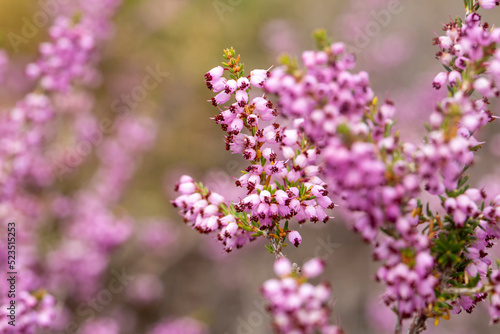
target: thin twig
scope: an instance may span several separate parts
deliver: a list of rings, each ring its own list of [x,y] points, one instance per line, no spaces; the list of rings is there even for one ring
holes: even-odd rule
[[[427,317],[428,316],[422,315],[416,315],[414,319],[411,326],[408,331],[408,334],[418,334],[423,332],[426,328],[425,321],[426,323]]]
[[[397,334],[402,334],[402,321],[401,317],[399,313],[395,313],[397,314],[397,317],[395,329],[394,333]]]
[[[282,252],[283,246],[283,240],[281,237],[280,240],[276,242],[276,241],[268,232],[264,231],[264,235],[267,239],[271,241],[271,246],[273,250],[273,254],[275,255],[276,259],[283,258],[281,257],[286,257],[284,253]]]
[[[484,286],[471,288],[464,287],[460,288],[452,287],[443,289],[443,292],[459,295],[468,295],[473,294],[486,293],[491,292],[494,288],[493,286],[489,285],[488,286]]]

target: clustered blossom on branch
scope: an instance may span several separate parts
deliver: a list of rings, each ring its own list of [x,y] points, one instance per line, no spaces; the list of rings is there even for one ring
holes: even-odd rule
[[[28,65],[27,69],[27,73],[29,77],[40,80],[40,85],[45,89],[49,91],[59,91],[66,92],[71,86],[75,79],[84,77],[90,69],[90,60],[95,47],[95,38],[91,32],[79,24],[66,17],[59,17],[49,31],[52,39],[52,43],[44,43],[40,47],[41,58],[35,63]]]
[[[409,333],[419,333],[424,329],[426,318],[445,318],[464,309],[470,313],[480,301],[489,299],[492,323],[500,320],[500,306],[498,290],[498,273],[487,253],[500,236],[500,197],[490,197],[482,189],[469,188],[466,172],[474,160],[474,152],[483,145],[474,137],[482,127],[496,118],[489,109],[489,99],[500,95],[500,51],[495,50],[500,38],[500,29],[489,27],[476,11],[480,8],[490,9],[498,5],[497,1],[465,1],[467,12],[465,20],[456,19],[443,27],[445,35],[434,39],[440,49],[437,55],[446,70],[437,74],[432,85],[436,89],[447,87],[449,94],[436,107],[429,120],[423,144],[403,142],[394,127],[395,105],[389,99],[380,105],[369,84],[367,72],[351,73],[356,63],[342,43],[331,44],[322,31],[315,35],[319,50],[302,53],[303,70],[290,56],[282,57],[283,66],[267,71],[254,71],[246,78],[232,49],[224,51],[229,63],[211,70],[205,76],[207,86],[217,94],[211,101],[214,106],[225,105],[234,94],[236,101],[214,118],[226,133],[226,149],[240,154],[252,164],[235,184],[248,189],[248,196],[233,205],[212,203],[209,197],[214,195],[185,175],[176,189],[183,194],[174,201],[188,223],[197,227],[198,222],[209,221],[214,230],[220,228],[219,237],[227,246],[227,239],[251,231],[249,239],[262,235],[280,242],[272,244],[271,251],[279,255],[275,267],[276,273],[284,279],[267,281],[262,292],[272,305],[273,323],[278,333],[308,331],[310,316],[297,320],[296,314],[303,304],[292,292],[303,287],[289,276],[297,275],[289,261],[282,257],[280,246],[287,231],[291,244],[299,245],[303,238],[295,231],[288,231],[288,219],[295,217],[299,222],[322,220],[324,209],[332,207],[327,191],[339,198],[354,219],[353,228],[374,246],[374,259],[383,262],[375,277],[386,285],[384,300],[397,315],[396,334],[401,332],[402,320],[414,317]],[[265,94],[250,101],[247,90],[251,85],[277,96],[277,109]],[[442,206],[434,212],[420,198],[425,190]],[[278,113],[292,120],[293,128],[284,128],[274,120]],[[274,222],[287,219],[284,231],[279,225],[273,232]],[[305,201],[309,190],[317,204]],[[263,127],[262,120],[276,122]],[[241,134],[245,127],[252,135]],[[230,81],[222,75],[230,71]]]
[[[17,333],[33,333],[38,328],[50,328],[53,322],[55,315],[55,307],[56,301],[54,297],[40,290],[30,294],[26,291],[22,291],[17,299],[16,329]],[[10,310],[7,309],[7,305],[2,305],[1,314],[2,321],[0,324],[0,333],[12,333],[12,327],[6,320],[12,320],[6,317],[10,315]]]
[[[250,99],[250,89],[262,90],[270,74],[269,70],[253,70],[248,77],[244,76],[243,66],[232,48],[223,52],[227,62],[207,72],[205,76],[207,87],[218,94],[209,101],[221,112],[213,118],[226,134],[225,138],[226,148],[234,154],[241,154],[249,163],[242,176],[236,180],[235,185],[246,190],[247,196],[237,201],[227,203],[222,196],[207,189],[200,183],[196,183],[187,175],[181,177],[175,188],[181,195],[171,202],[177,208],[187,224],[202,233],[215,233],[227,252],[261,236],[272,240],[268,250],[276,255],[278,272],[285,276],[292,274],[291,265],[282,252],[287,236],[290,243],[298,248],[303,240],[299,232],[290,228],[289,220],[295,218],[300,225],[306,222],[327,222],[330,218],[325,210],[333,209],[334,205],[328,194],[327,186],[319,176],[320,169],[316,162],[320,152],[317,147],[309,142],[302,132],[278,123],[278,112],[265,94]],[[329,311],[326,304],[331,292],[328,287],[320,285],[314,294],[312,285],[300,282],[302,278],[284,279],[282,289],[278,280],[267,281],[262,293],[270,301],[276,331],[280,333],[311,333],[316,329],[321,329],[323,333],[340,333],[337,327],[329,325]],[[305,263],[303,278],[317,276],[324,269],[316,262]],[[285,306],[284,295],[296,304]],[[221,109],[234,96],[235,102]],[[227,70],[230,78],[223,77]],[[285,273],[284,267],[289,267],[290,271]]]
[[[128,240],[133,231],[133,218],[115,209],[136,169],[138,157],[152,145],[155,137],[155,128],[150,119],[125,114],[114,121],[114,133],[105,138],[100,129],[94,98],[88,90],[98,78],[99,47],[110,36],[111,20],[121,0],[99,1],[73,1],[61,7],[61,13],[49,30],[50,41],[41,45],[39,59],[26,67],[26,74],[37,86],[11,109],[0,115],[0,126],[2,133],[0,155],[2,162],[0,181],[0,215],[5,224],[12,221],[16,223],[16,251],[21,255],[16,262],[16,271],[21,272],[16,283],[17,315],[15,327],[7,324],[10,319],[7,308],[9,300],[5,294],[0,297],[2,333],[34,333],[39,327],[58,331],[64,320],[73,320],[64,314],[71,314],[70,306],[86,299],[101,287],[113,251]],[[88,130],[86,134],[99,139],[95,145],[98,167],[88,183],[71,192],[56,183],[79,166],[65,166],[61,174],[57,161],[62,160],[59,132],[65,132],[65,126],[69,127],[69,135],[65,137],[77,150],[84,137],[80,131]],[[41,235],[44,229],[53,230],[58,237],[46,245]],[[1,52],[0,73],[2,77],[7,59]],[[1,280],[0,285],[2,291],[8,291],[7,280]],[[7,267],[7,257],[1,257],[2,267]]]
[[[497,269],[491,272],[490,277],[490,281],[493,286],[491,293],[491,304],[489,308],[489,313],[491,318],[494,323],[500,321],[500,270]]]
[[[319,169],[315,162],[320,151],[295,129],[289,129],[277,122],[277,111],[270,100],[263,95],[250,99],[249,94],[251,89],[262,89],[269,75],[268,70],[253,70],[247,78],[243,74],[243,65],[233,49],[224,51],[228,62],[209,71],[205,76],[207,87],[218,94],[211,99],[212,104],[219,108],[220,112],[214,119],[226,133],[225,139],[226,149],[235,154],[241,154],[249,163],[242,176],[236,180],[235,185],[246,189],[247,196],[237,201],[226,203],[224,198],[218,194],[211,192],[202,185],[194,182],[189,176],[183,176],[175,188],[181,194],[172,203],[179,208],[186,222],[202,233],[216,233],[227,251],[240,247],[259,236],[264,236],[274,240],[272,252],[280,256],[285,238],[288,233],[291,243],[298,247],[302,239],[297,231],[288,229],[288,220],[295,218],[301,224],[307,221],[316,222],[327,222],[329,217],[325,210],[332,209],[334,205],[328,195],[325,183],[318,177]],[[221,109],[233,96],[236,101]],[[230,80],[224,77],[226,70],[229,74]],[[285,219],[285,225],[279,225]]]
[[[328,304],[331,292],[331,286],[327,283],[322,283],[315,286],[306,280],[317,278],[324,270],[324,265],[321,260],[315,258],[308,261],[304,264],[300,270],[296,267],[286,258],[280,258],[275,261],[274,268],[275,273],[280,278],[267,280],[262,287],[262,294],[270,302],[269,309],[273,317],[273,326],[278,333],[315,333],[319,330],[321,334],[342,334],[341,328],[329,324],[329,316],[331,309]]]
[[[424,310],[434,299],[434,288],[438,282],[432,274],[433,259],[430,253],[430,241],[417,231],[418,218],[412,213],[416,206],[415,198],[419,191],[419,180],[410,170],[407,160],[408,154],[400,142],[398,134],[392,131],[395,109],[391,100],[379,107],[369,84],[367,72],[355,74],[348,71],[354,67],[353,55],[345,53],[344,44],[334,43],[319,51],[307,51],[302,54],[302,59],[306,69],[300,72],[296,64],[290,63],[273,71],[265,87],[270,92],[278,96],[282,113],[287,117],[300,118],[297,129],[306,133],[321,150],[324,163],[323,168],[330,190],[342,199],[348,210],[358,213],[354,227],[364,238],[376,246],[375,258],[385,262],[376,278],[387,283],[388,287],[384,298],[389,305],[397,307],[402,317],[410,317],[417,311]],[[386,238],[376,239],[379,229],[385,229],[389,232]],[[318,35],[320,42],[326,40],[324,36]]]
[[[353,67],[353,60],[345,52],[342,44],[333,44],[318,52],[305,52],[302,58],[307,70],[299,71],[293,62],[275,70],[266,84],[266,90],[278,95],[283,114],[289,117],[300,117],[305,121],[295,122],[322,151],[325,164],[323,170],[331,190],[342,198],[348,209],[359,214],[353,228],[375,244],[375,259],[386,261],[376,276],[388,285],[384,298],[389,305],[394,305],[399,316],[405,318],[416,314],[425,317],[447,315],[446,306],[435,303],[435,291],[442,284],[468,284],[467,276],[476,277],[478,265],[482,269],[479,277],[484,279],[491,261],[487,256],[487,247],[499,234],[496,200],[486,208],[479,203],[488,197],[480,190],[467,188],[464,172],[473,162],[474,152],[481,144],[472,136],[478,129],[494,119],[488,108],[488,98],[498,95],[495,85],[496,57],[490,64],[486,61],[495,51],[495,45],[500,37],[500,29],[490,30],[487,24],[482,25],[478,13],[470,13],[464,22],[458,20],[445,26],[446,36],[435,39],[441,50],[437,55],[448,70],[437,75],[432,86],[438,89],[448,84],[450,93],[437,107],[431,117],[425,143],[418,146],[408,143],[401,143],[397,134],[392,132],[394,109],[390,101],[379,107],[370,90],[366,73],[353,74],[347,71]],[[421,181],[431,194],[440,196],[445,215],[443,224],[438,214],[424,213],[419,199]],[[456,238],[471,246],[479,235],[482,239],[477,245],[481,252],[473,247],[459,248],[451,260],[443,254]],[[449,280],[454,271],[463,272],[463,262],[468,270],[461,282]],[[428,236],[422,233],[422,224],[430,222]],[[484,96],[479,99],[470,98],[473,89]],[[375,239],[379,229],[386,235]],[[319,42],[325,44],[326,37],[319,35]],[[478,76],[485,71],[493,76]],[[476,295],[473,304],[483,299]],[[481,207],[487,210],[488,215],[483,214]]]
[[[375,277],[387,287],[382,299],[397,314],[396,333],[400,333],[403,319],[414,318],[409,333],[421,333],[428,318],[448,318],[450,313],[471,312],[482,300],[488,300],[492,323],[500,321],[500,275],[488,253],[500,235],[500,196],[490,196],[483,190],[469,187],[466,172],[473,164],[475,152],[483,143],[475,139],[480,129],[497,118],[489,109],[489,100],[500,96],[500,29],[485,24],[476,10],[496,7],[499,1],[464,1],[468,15],[443,26],[444,35],[434,40],[440,51],[436,54],[445,70],[437,74],[431,85],[436,89],[448,88],[448,96],[439,102],[430,116],[424,141],[420,145],[402,141],[394,126],[395,105],[390,99],[380,103],[371,89],[367,72],[352,73],[356,61],[341,43],[330,44],[324,33],[315,34],[319,50],[302,53],[303,69],[290,57],[283,57],[283,66],[266,70],[254,70],[246,77],[239,57],[232,48],[224,51],[226,62],[204,74],[207,87],[216,94],[209,101],[218,111],[213,119],[225,133],[226,150],[242,156],[249,164],[234,184],[247,194],[231,201],[182,175],[175,189],[180,195],[172,202],[190,227],[218,239],[228,252],[262,236],[271,242],[266,248],[277,257],[274,268],[278,278],[266,281],[261,294],[268,300],[275,332],[338,334],[342,329],[330,324],[330,286],[325,283],[314,285],[308,282],[322,273],[324,264],[316,258],[299,267],[283,255],[287,242],[299,248],[303,240],[298,227],[307,222],[327,222],[334,205],[330,196],[335,196],[351,215],[353,229],[374,246],[373,258],[382,263]],[[115,133],[103,139],[95,151],[99,165],[89,183],[74,191],[61,191],[55,184],[55,166],[64,168],[58,178],[72,171],[58,162],[62,159],[56,140],[59,119],[76,129],[84,128],[86,133],[75,131],[69,140],[77,146],[84,136],[102,137],[88,88],[98,80],[99,45],[110,36],[110,20],[120,0],[76,1],[66,6],[49,31],[50,41],[39,46],[40,58],[28,66],[25,72],[37,86],[0,117],[1,140],[0,215],[5,223],[14,220],[18,225],[18,252],[28,255],[16,265],[24,275],[17,286],[19,298],[16,333],[30,333],[40,327],[55,329],[56,297],[64,303],[63,310],[97,291],[114,250],[128,240],[133,233],[134,219],[115,210],[136,168],[136,158],[152,145],[156,127],[147,119],[127,115],[114,121]],[[168,333],[191,327],[193,332],[204,332],[206,328],[188,319],[167,320],[150,330],[155,333]],[[81,332],[120,332],[117,320],[104,318],[87,323]],[[59,237],[38,255],[38,231],[43,228],[56,230]],[[434,211],[420,199],[425,190],[441,207]],[[0,82],[5,75],[9,57],[0,52]],[[0,298],[2,327],[7,323],[7,298]],[[5,280],[0,287],[7,289]]]

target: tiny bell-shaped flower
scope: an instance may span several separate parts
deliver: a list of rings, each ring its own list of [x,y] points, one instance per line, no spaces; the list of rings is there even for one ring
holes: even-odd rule
[[[453,42],[451,38],[447,36],[440,36],[438,40],[439,42],[439,46],[443,49],[448,49],[452,47],[453,46]]]
[[[219,79],[221,77],[222,77],[224,70],[224,68],[220,66],[217,66],[205,74],[205,78],[207,81],[211,81]]]
[[[479,0],[479,5],[483,8],[487,9],[491,9],[500,4],[500,1],[498,0]]]
[[[222,91],[214,97],[213,97],[211,101],[214,106],[215,106],[226,103],[230,98],[231,96],[231,94],[229,94],[224,91]]]
[[[208,88],[214,91],[215,92],[220,92],[224,90],[225,90],[227,80],[224,78],[220,78],[216,80],[207,84]]]
[[[462,77],[459,71],[454,70],[449,73],[448,78],[449,82],[452,87],[457,85],[457,82],[461,81]]]
[[[487,78],[481,77],[475,81],[473,85],[474,89],[478,91],[481,94],[487,97],[489,97],[493,96],[493,91],[491,83]]]
[[[433,87],[437,89],[440,89],[444,84],[445,86],[446,82],[448,74],[445,72],[441,72],[437,74],[433,81]]]
[[[314,258],[304,263],[301,270],[303,275],[308,278],[314,278],[320,275],[323,271],[325,266],[323,262],[323,261],[318,258]]]
[[[226,93],[231,94],[235,92],[237,88],[237,82],[234,80],[228,80],[226,83],[225,87],[225,91]]]
[[[274,270],[276,274],[278,277],[282,277],[290,275],[292,272],[292,266],[291,261],[284,257],[281,258],[277,259],[274,264]]]
[[[318,218],[315,207],[310,205],[307,205],[305,209],[305,214],[308,220],[312,221],[313,222],[317,222],[318,220]]]
[[[185,183],[180,183],[177,188],[177,191],[182,194],[185,195],[189,195],[195,192],[196,191],[196,187],[194,183],[192,182],[183,182]]]
[[[302,238],[298,231],[293,230],[295,231],[291,231],[288,235],[289,240],[293,245],[297,247],[301,244]]]
[[[248,93],[244,90],[238,90],[235,95],[236,101],[237,101],[239,106],[244,107],[248,102],[249,96],[248,98]]]
[[[252,70],[250,74],[250,83],[254,86],[260,88],[264,87],[264,83],[267,78],[268,73],[267,70]]]
[[[209,202],[217,206],[224,202],[224,197],[216,193],[212,192],[208,198]]]
[[[235,236],[238,230],[238,225],[236,224],[238,223],[232,222],[228,224],[224,231],[224,234],[227,236],[231,237]]]
[[[245,77],[243,77],[238,79],[237,84],[238,89],[243,90],[245,90],[249,88],[250,87],[250,83],[248,79]]]
[[[192,176],[191,178],[189,175],[184,175],[182,176],[181,177],[179,181],[180,183],[184,183],[193,182]]]

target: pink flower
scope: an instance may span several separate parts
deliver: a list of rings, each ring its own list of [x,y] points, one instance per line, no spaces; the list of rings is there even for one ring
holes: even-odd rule
[[[220,66],[217,66],[205,74],[205,79],[208,81],[213,81],[217,80],[222,76],[224,72],[224,68]]]
[[[433,81],[433,87],[437,89],[440,89],[444,84],[445,86],[446,82],[448,75],[446,72],[441,72],[437,74]]]
[[[481,94],[487,97],[489,97],[493,96],[494,92],[492,89],[492,83],[487,79],[483,77],[481,77],[476,80],[473,85],[474,89],[478,91]]]
[[[323,261],[317,258],[314,258],[310,260],[306,262],[305,262],[301,269],[302,274],[306,277],[309,278],[314,278],[320,275],[324,270],[325,266]]]
[[[231,98],[231,94],[225,93],[227,92],[222,91],[213,98],[212,97],[211,101],[214,106],[217,106],[226,103]]]
[[[282,258],[277,259],[274,264],[274,270],[276,274],[278,277],[282,277],[290,275],[292,272],[292,265],[290,261],[286,258],[282,257]]]
[[[462,76],[461,73],[455,70],[452,70],[448,75],[448,79],[451,87],[452,87],[456,86],[458,82],[462,80]]]
[[[301,244],[302,238],[298,231],[294,231],[296,230],[292,231],[288,234],[288,238],[291,243],[295,246],[297,247]]]
[[[498,0],[480,0],[478,1],[481,7],[487,9],[491,9],[500,4],[500,1]]]

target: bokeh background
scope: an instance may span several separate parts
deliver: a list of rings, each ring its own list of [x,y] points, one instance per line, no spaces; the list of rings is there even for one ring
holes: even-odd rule
[[[203,80],[204,73],[221,62],[222,49],[233,46],[241,56],[247,70],[276,66],[278,56],[285,53],[300,57],[301,50],[315,48],[311,33],[318,28],[326,28],[332,40],[346,42],[356,53],[359,70],[368,70],[374,90],[379,97],[395,100],[398,109],[397,120],[404,139],[418,141],[424,131],[423,125],[435,102],[443,93],[432,90],[432,78],[442,68],[434,56],[433,37],[451,17],[463,16],[463,2],[459,0],[422,1],[408,0],[396,1],[398,12],[378,21],[380,11],[387,11],[390,1],[382,0],[251,1],[241,0],[126,0],[115,19],[114,37],[106,44],[100,68],[102,75],[100,85],[95,87],[96,113],[102,117],[112,116],[111,101],[129,92],[143,80],[147,67],[158,68],[169,73],[168,77],[131,111],[153,118],[158,130],[155,146],[140,160],[139,168],[119,207],[136,218],[136,228],[132,238],[115,252],[102,284],[106,284],[112,269],[123,268],[136,278],[99,313],[98,317],[112,319],[120,325],[120,333],[144,333],[155,324],[165,319],[191,317],[205,324],[211,333],[220,334],[270,333],[269,318],[263,311],[263,301],[258,293],[259,285],[272,276],[273,257],[266,252],[261,241],[226,255],[215,241],[186,227],[169,202],[173,197],[174,182],[181,174],[189,174],[220,193],[229,193],[245,162],[225,151],[222,133],[210,118],[215,115],[215,109],[205,101],[212,97]],[[377,299],[382,290],[372,279],[378,265],[371,260],[371,250],[347,227],[350,221],[339,214],[326,225],[306,227],[301,231],[304,241],[299,250],[287,249],[288,256],[296,263],[320,254],[327,262],[327,273],[323,276],[333,284],[334,318],[350,334],[392,332],[392,316]],[[16,52],[7,38],[9,32],[20,32],[24,16],[29,18],[41,8],[38,1],[0,0],[0,37],[3,48],[11,55],[11,71],[22,71],[24,66],[36,58],[39,43],[48,39],[47,31],[42,27],[28,43],[21,44]],[[497,124],[492,124],[479,138],[488,142],[481,152],[472,181],[493,191],[500,190],[500,132]],[[498,333],[499,327],[489,327],[486,308],[480,307],[471,315],[454,316],[450,322],[442,320],[437,328],[429,321],[430,333]],[[2,83],[6,89],[0,89],[0,108],[10,107],[31,88],[17,76]],[[83,166],[60,182],[59,187],[75,187],[85,182],[96,165],[91,156]],[[492,10],[486,15],[491,23],[500,22],[500,10]]]

